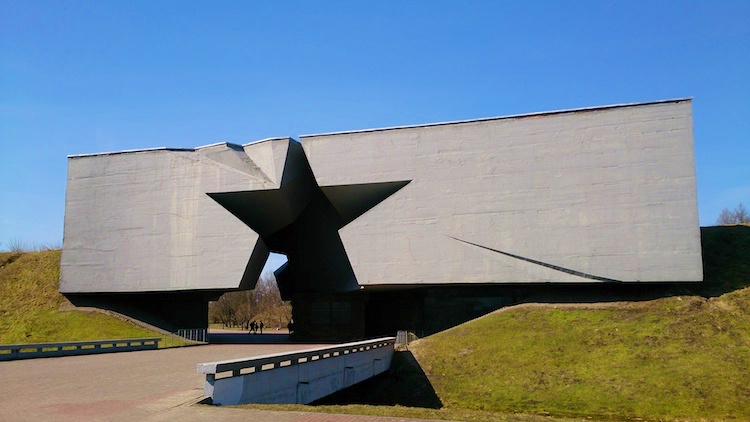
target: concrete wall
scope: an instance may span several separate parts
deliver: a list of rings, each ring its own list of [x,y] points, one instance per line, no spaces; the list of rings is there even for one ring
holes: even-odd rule
[[[363,308],[360,287],[378,293],[394,287],[561,283],[569,287],[586,283],[659,283],[701,281],[702,271],[690,100],[674,100],[420,126],[303,136],[300,144],[285,138],[239,146],[225,143],[189,150],[149,150],[70,157],[61,270],[61,291],[70,297],[120,309],[134,301],[134,310],[182,326],[205,320],[205,307],[197,305],[229,289],[253,288],[270,250],[288,254],[290,263],[278,275],[283,296],[296,300],[295,322],[301,334],[316,324],[315,302],[351,301],[354,312],[347,332],[363,332],[362,314],[378,316]],[[133,293],[165,292],[169,306],[156,305]],[[194,294],[190,308],[177,293]],[[327,297],[349,291],[346,298]]]
[[[702,271],[690,100],[663,102],[415,127],[303,136],[301,141],[320,186],[412,180],[407,186],[339,231],[358,281],[362,286],[447,283],[632,282],[702,281]]]
[[[319,353],[313,353],[316,360],[309,358],[303,363],[298,363],[294,356],[304,354],[304,351],[287,353],[293,358],[292,362],[286,366],[279,366],[278,363],[286,360],[285,354],[280,354],[272,369],[262,370],[258,369],[254,372],[238,374],[228,377],[216,378],[209,368],[219,366],[222,362],[203,363],[198,365],[198,373],[208,373],[207,379],[204,384],[204,394],[212,399],[214,405],[262,404],[307,404],[368,379],[389,370],[394,352],[393,338],[391,337],[385,346],[382,339],[358,342],[361,344],[380,343],[377,348],[363,347],[358,351],[352,353],[323,356],[325,348],[321,348]],[[327,348],[329,350],[361,348],[350,343]],[[247,368],[251,368],[253,359],[249,359]],[[228,362],[238,363],[240,359]]]
[[[258,235],[209,197],[206,193],[242,190],[260,190],[277,188],[284,165],[289,140],[274,140],[239,148],[222,144],[191,150],[151,150],[122,153],[69,157],[65,213],[64,242],[61,263],[61,292],[66,293],[171,291],[238,288],[243,277],[252,288],[269,252],[260,245],[256,248]],[[247,266],[252,254],[254,266]]]

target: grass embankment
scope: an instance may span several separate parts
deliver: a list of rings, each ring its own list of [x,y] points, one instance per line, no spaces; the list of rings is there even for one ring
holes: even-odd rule
[[[663,293],[664,298],[643,302],[553,305],[531,304],[510,307],[410,344],[409,351],[396,352],[389,376],[378,377],[347,390],[318,406],[247,406],[279,409],[470,421],[521,421],[550,420],[544,416],[625,420],[750,420],[750,274],[750,226],[702,228],[705,282],[679,286]],[[343,405],[339,403],[367,403],[371,405]]]
[[[504,411],[547,412],[559,415],[614,417],[671,418],[750,418],[750,385],[750,321],[733,313],[734,301],[703,300],[698,298],[674,298],[660,300],[642,305],[615,309],[581,309],[524,307],[496,314],[423,340],[411,348],[446,407]]]
[[[559,417],[544,415],[521,413],[475,410],[471,409],[449,408],[435,409],[415,407],[353,404],[347,405],[319,405],[315,406],[299,405],[263,405],[256,404],[237,406],[241,408],[277,411],[291,411],[359,415],[381,417],[438,420],[480,422],[591,422],[591,418]]]
[[[528,412],[548,412],[554,415],[588,416],[608,418],[681,419],[750,419],[750,287],[750,227],[717,227],[703,230],[705,282],[694,290],[708,296],[724,291],[729,292],[716,297],[676,296],[646,302],[593,305],[523,305],[503,310],[416,342],[410,348],[446,408]]]
[[[89,312],[61,311],[59,307],[67,301],[59,292],[60,250],[50,250],[48,251],[20,253],[14,252],[0,253],[0,344],[70,341],[147,337],[162,337],[157,333],[134,325],[109,315]]]

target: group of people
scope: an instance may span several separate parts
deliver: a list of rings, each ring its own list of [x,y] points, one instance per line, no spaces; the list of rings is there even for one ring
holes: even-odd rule
[[[249,325],[249,329],[250,329],[249,333],[257,334],[259,330],[261,335],[263,333],[264,325],[263,321],[257,322],[254,319]]]

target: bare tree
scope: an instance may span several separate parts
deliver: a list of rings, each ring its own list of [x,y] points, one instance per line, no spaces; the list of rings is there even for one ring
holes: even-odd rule
[[[286,327],[291,319],[291,304],[282,300],[281,296],[273,276],[262,276],[257,283],[255,289],[247,291],[228,292],[221,296],[218,301],[209,304],[209,320],[214,323],[221,323],[226,327],[237,326],[247,329],[251,321],[264,321],[264,325],[269,328],[274,327],[281,328]]]
[[[220,322],[224,327],[228,327],[232,325],[235,318],[235,311],[231,298],[228,294],[223,294],[217,301],[210,304],[209,309],[209,316],[212,321],[216,323]]]
[[[8,246],[7,247],[9,252],[27,252],[29,249],[26,243],[26,242],[23,241],[17,238],[13,238],[8,242]]]
[[[748,213],[748,211],[742,203],[741,203],[734,209],[735,220],[740,224],[750,223],[750,213]]]
[[[718,218],[716,222],[717,225],[727,225],[734,224],[734,217],[733,212],[726,208],[720,212],[720,213]]]
[[[264,320],[266,326],[280,328],[286,327],[291,319],[291,304],[282,300],[281,296],[274,278],[269,276],[263,276],[258,282],[255,289],[255,295],[258,308],[258,312],[257,316],[259,320]]]
[[[726,208],[722,210],[718,218],[716,223],[719,225],[744,224],[750,224],[750,213],[741,202],[734,210],[730,210]]]
[[[53,242],[49,243],[41,242],[36,242],[30,243],[18,238],[12,238],[6,243],[5,249],[9,252],[21,253],[28,252],[38,252],[43,251],[58,250],[62,248],[61,243],[57,243]],[[0,251],[3,251],[3,242],[0,242]]]
[[[237,325],[245,329],[249,329],[250,323],[255,317],[257,312],[257,306],[253,291],[240,291],[229,294],[234,298],[233,303],[236,310],[235,312]]]

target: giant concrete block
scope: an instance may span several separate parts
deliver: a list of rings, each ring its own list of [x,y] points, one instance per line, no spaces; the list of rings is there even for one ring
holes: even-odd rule
[[[227,213],[225,209],[209,197],[206,193],[236,190],[265,190],[277,188],[290,140],[278,139],[242,147],[225,144],[218,144],[192,150],[160,149],[75,156],[70,156],[66,197],[64,240],[61,264],[61,293],[113,293],[226,289],[238,289],[242,279],[248,288],[253,287],[269,252],[251,229]],[[253,153],[253,160],[247,155],[246,151]]]
[[[493,286],[548,283],[656,283],[702,281],[702,271],[690,100],[670,100],[405,127],[302,136],[300,141],[278,138],[241,146],[224,143],[193,149],[161,149],[74,156],[69,159],[64,242],[61,267],[61,292],[68,294],[116,294],[154,292],[219,292],[253,287],[269,252],[286,253],[289,262],[276,273],[283,298],[312,298],[322,295],[426,286]],[[161,317],[168,318],[180,309],[177,304]],[[350,318],[342,314],[330,321]]]
[[[431,125],[302,136],[301,141],[320,186],[410,180],[408,186],[339,231],[360,286],[466,283],[613,282],[650,282],[701,281],[702,273],[690,100],[661,102],[546,113]]]

